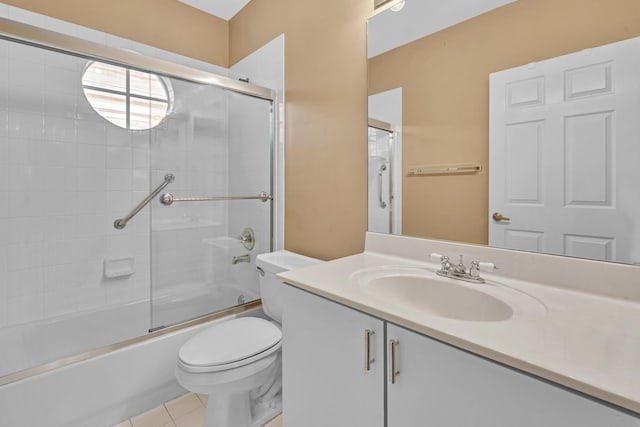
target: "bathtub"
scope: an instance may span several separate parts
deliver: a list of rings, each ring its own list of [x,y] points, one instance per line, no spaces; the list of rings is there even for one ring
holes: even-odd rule
[[[147,335],[150,323],[150,304],[148,300],[88,313],[61,316],[39,323],[17,326],[0,332],[0,369],[4,374],[30,368],[63,358],[74,363],[58,368],[50,364],[45,366],[51,370],[0,386],[0,426],[23,427],[41,426],[54,427],[109,427],[123,420],[152,408],[186,392],[177,384],[173,374],[177,352],[182,344],[197,332],[215,323],[243,315],[262,316],[259,302],[229,309],[237,304],[239,298],[247,303],[258,298],[254,292],[230,284],[203,287],[196,284],[183,284],[172,289],[164,289],[154,297],[153,310],[156,315],[155,325],[169,325],[173,319],[193,318],[198,315],[219,311],[218,319],[203,322],[194,320],[189,327],[174,326]],[[74,362],[75,355],[102,347],[99,351],[84,353],[89,359]],[[133,337],[146,336],[140,343]],[[126,340],[132,341],[128,343],[112,344]]]

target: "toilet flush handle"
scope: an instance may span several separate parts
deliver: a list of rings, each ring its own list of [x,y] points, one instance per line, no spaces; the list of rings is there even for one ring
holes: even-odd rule
[[[264,270],[260,267],[256,267],[257,272],[261,275],[260,276],[264,277],[265,275],[265,274]]]

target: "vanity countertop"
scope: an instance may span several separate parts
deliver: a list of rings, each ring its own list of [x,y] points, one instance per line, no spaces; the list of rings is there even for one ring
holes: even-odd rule
[[[546,314],[539,316],[516,316],[506,321],[466,321],[451,319],[432,314],[424,310],[402,309],[395,304],[373,297],[352,279],[357,272],[377,267],[394,266],[422,267],[434,272],[440,265],[435,262],[423,262],[364,249],[364,253],[277,275],[286,283],[476,354],[535,375],[635,412],[640,414],[640,303],[636,300],[595,294],[570,287],[561,287],[492,274],[483,274],[488,283],[506,284],[510,288],[525,293],[541,302],[546,309]],[[551,259],[549,269],[557,268]]]

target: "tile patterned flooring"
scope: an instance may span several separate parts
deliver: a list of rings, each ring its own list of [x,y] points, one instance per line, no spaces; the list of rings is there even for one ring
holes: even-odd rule
[[[202,427],[204,420],[207,396],[193,393],[189,393],[174,400],[165,403],[151,410],[118,424],[113,427]],[[263,426],[265,427],[282,427],[282,416],[280,415]]]

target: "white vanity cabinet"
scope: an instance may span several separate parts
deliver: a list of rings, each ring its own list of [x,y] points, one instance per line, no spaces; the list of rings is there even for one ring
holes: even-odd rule
[[[283,325],[283,398],[284,426],[289,427],[341,426],[348,427],[515,427],[640,427],[640,418],[574,392],[488,360],[411,331],[290,286],[286,286]],[[366,330],[375,332],[368,342],[373,361],[369,371],[365,371]],[[397,373],[392,383],[392,365]]]
[[[284,425],[292,427],[325,427],[329,426],[370,427],[384,427],[384,322],[378,319],[289,286],[285,286],[283,293],[284,300],[283,325],[283,406]],[[369,347],[369,370],[365,359]]]
[[[632,416],[594,400],[512,369],[392,324],[386,323],[387,341],[395,341],[395,362],[397,373],[394,385],[389,381],[387,387],[387,426],[392,427],[413,427],[417,426],[452,427],[625,427],[640,427],[640,418]]]

